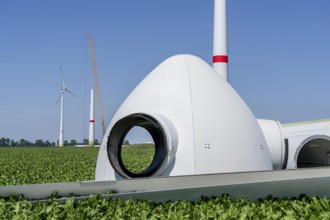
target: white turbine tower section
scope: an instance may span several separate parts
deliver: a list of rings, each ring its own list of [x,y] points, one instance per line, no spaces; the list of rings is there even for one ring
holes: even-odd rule
[[[228,72],[227,32],[227,0],[214,0],[214,22],[213,57],[213,68],[224,80],[228,81],[229,77]],[[258,122],[262,130],[265,137],[271,154],[273,166],[275,168],[282,168],[285,164],[285,158],[287,154],[285,151],[285,144],[282,130],[280,122],[273,120],[259,119]]]
[[[60,124],[59,137],[59,141],[58,146],[62,147],[63,145],[63,138],[64,140],[63,133],[63,119],[64,103],[64,94],[65,88],[64,81],[62,81],[61,94],[60,96],[61,102],[60,119]]]
[[[65,84],[63,79],[62,80],[61,93],[59,99],[58,97],[57,104],[60,99],[61,101],[60,119],[59,142],[58,145],[60,147],[63,147],[64,145],[64,111],[64,95],[65,91],[69,92],[71,94],[76,97],[78,97],[77,96],[66,88]],[[63,76],[62,67],[60,67],[61,71],[61,72],[62,78]]]
[[[213,67],[218,74],[225,80],[228,81],[228,67],[227,44],[227,27],[226,4],[226,0],[215,0],[214,3],[214,23],[213,56]]]
[[[90,106],[90,112],[89,129],[89,145],[90,147],[94,146],[94,132],[95,134],[94,127],[94,91],[95,90],[91,89],[91,93]]]

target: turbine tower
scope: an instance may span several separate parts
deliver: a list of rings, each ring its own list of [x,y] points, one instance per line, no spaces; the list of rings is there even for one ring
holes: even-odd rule
[[[64,137],[63,123],[64,113],[63,115],[64,109],[64,92],[66,91],[73,95],[73,96],[77,97],[77,96],[66,88],[63,78],[62,66],[60,66],[61,71],[62,79],[61,93],[57,101],[58,104],[59,100],[61,100],[60,120],[59,140],[59,142],[58,146],[63,148],[63,141]]]
[[[215,0],[214,3],[214,27],[213,50],[213,67],[218,74],[225,80],[228,81],[228,67],[227,44],[227,27],[226,4],[226,0]]]
[[[93,147],[94,145],[94,132],[95,134],[94,127],[94,91],[95,90],[91,89],[91,93],[90,106],[90,112],[89,129],[89,147]]]

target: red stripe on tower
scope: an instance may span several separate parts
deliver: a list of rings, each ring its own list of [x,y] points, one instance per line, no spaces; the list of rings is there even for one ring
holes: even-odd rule
[[[213,63],[228,63],[228,56],[220,55],[216,56],[213,56]]]
[[[90,120],[90,122],[94,123],[94,120]]]

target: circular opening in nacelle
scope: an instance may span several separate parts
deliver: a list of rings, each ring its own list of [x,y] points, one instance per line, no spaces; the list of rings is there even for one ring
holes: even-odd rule
[[[112,129],[108,138],[107,149],[109,161],[118,174],[125,178],[148,177],[153,176],[163,165],[167,157],[168,151],[165,133],[160,123],[154,118],[149,115],[143,114],[133,114],[123,118],[116,122]],[[152,139],[150,147],[149,148],[150,152],[154,151],[152,159],[147,159],[149,160],[141,163],[145,164],[141,167],[136,164],[131,164],[135,161],[143,159],[138,154],[138,152],[145,151],[147,147],[133,148],[133,151],[137,150],[136,154],[128,156],[127,149],[126,148],[127,142],[130,143],[129,138],[131,136],[130,131],[134,132],[134,131],[143,129]]]
[[[121,149],[121,154],[120,156],[124,167],[130,172],[136,174],[142,173],[142,172],[146,171],[153,161],[155,156],[155,144],[151,135],[145,128],[137,126],[133,126],[127,134],[124,139]]]
[[[325,167],[330,166],[330,140],[327,138],[316,138],[307,142],[303,145],[302,146],[299,152],[297,160],[297,168],[318,167]]]

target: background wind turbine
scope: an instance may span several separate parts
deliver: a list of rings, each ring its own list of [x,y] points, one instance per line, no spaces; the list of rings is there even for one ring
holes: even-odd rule
[[[63,133],[64,133],[63,126],[63,120],[64,102],[64,95],[65,91],[66,91],[72,95],[76,97],[78,97],[77,96],[66,88],[63,78],[63,75],[62,66],[60,66],[61,71],[62,79],[61,93],[57,101],[58,104],[59,100],[61,100],[60,120],[60,126],[59,137],[59,141],[58,146],[61,147],[63,146],[63,138],[64,140]]]

